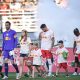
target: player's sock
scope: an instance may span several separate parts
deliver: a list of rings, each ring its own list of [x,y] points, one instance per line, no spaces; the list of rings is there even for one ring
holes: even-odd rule
[[[51,59],[48,59],[49,67],[49,75],[53,74],[52,73],[52,64]]]
[[[47,60],[46,64],[48,71],[49,69],[49,64]]]
[[[5,63],[5,76],[9,77],[8,76],[8,63]]]
[[[52,74],[52,65],[53,64],[49,65],[49,74]]]
[[[0,72],[1,78],[5,77],[4,76],[3,73]]]
[[[79,68],[75,68],[75,72],[77,73],[78,69]]]
[[[17,64],[13,64],[14,67],[16,71],[16,73],[19,73],[19,70]]]

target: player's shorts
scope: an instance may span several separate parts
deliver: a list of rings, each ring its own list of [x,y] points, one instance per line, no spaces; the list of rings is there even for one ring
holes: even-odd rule
[[[0,72],[2,72],[2,66],[0,66]]]
[[[3,51],[3,56],[4,60],[6,58],[13,60],[14,60],[14,58],[12,54],[11,56],[9,52],[11,51],[7,50],[5,51]]]
[[[52,53],[48,50],[41,50],[43,58],[47,58],[48,59],[53,57]]]
[[[78,54],[78,59],[80,59],[80,54]]]
[[[20,57],[24,57],[23,58],[28,56],[29,55],[25,54],[20,53]]]
[[[79,60],[78,56],[75,56],[75,63],[79,64]]]
[[[62,68],[67,69],[67,63],[59,63],[59,68]]]

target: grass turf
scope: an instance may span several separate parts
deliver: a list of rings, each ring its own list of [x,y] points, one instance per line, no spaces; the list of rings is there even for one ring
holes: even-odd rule
[[[78,75],[79,76],[74,76],[70,74],[69,77],[67,77],[63,74],[61,74],[57,77],[51,77],[41,78],[43,77],[30,78],[24,76],[20,79],[18,80],[80,80],[80,76]],[[15,73],[9,73],[9,78],[6,80],[17,80],[15,79],[16,75]],[[0,80],[2,80],[1,77]]]

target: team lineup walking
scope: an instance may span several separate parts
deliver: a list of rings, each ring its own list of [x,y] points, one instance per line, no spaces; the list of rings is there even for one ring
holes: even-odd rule
[[[12,26],[10,22],[8,21],[6,21],[5,24],[6,31],[2,34],[3,38],[2,50],[0,50],[0,74],[2,79],[4,80],[9,78],[8,71],[9,73],[8,61],[10,60],[12,64],[16,71],[16,78],[14,79],[19,79],[23,77],[24,76],[35,78],[36,76],[36,71],[39,78],[40,77],[44,77],[42,78],[49,77],[58,77],[58,74],[61,68],[63,68],[64,69],[66,73],[66,77],[69,77],[68,67],[67,63],[67,59],[70,54],[66,47],[65,48],[63,40],[59,40],[57,44],[55,46],[55,41],[56,41],[54,32],[50,29],[48,28],[46,24],[41,24],[40,29],[42,30],[39,35],[39,41],[37,42],[32,42],[32,41],[29,35],[28,36],[28,32],[24,29],[22,30],[21,35],[18,39],[16,31],[11,29],[11,25]],[[79,62],[80,56],[80,33],[78,28],[75,28],[73,31],[73,33],[75,36],[73,47],[73,53],[75,57],[75,70],[73,74],[71,75],[78,75]],[[16,58],[17,52],[16,54],[17,50],[17,46],[18,42],[20,45],[20,49],[19,47],[20,51],[19,52],[20,56],[19,65],[16,64],[14,60]],[[57,59],[56,72],[53,74],[52,68],[55,68],[53,67],[54,63],[54,60],[53,56],[56,55],[57,57]],[[28,66],[28,72],[27,70],[25,75],[23,69],[25,65],[27,68]],[[56,46],[59,48],[55,51],[52,49]],[[4,67],[4,72],[2,72],[2,68]],[[80,73],[79,74],[80,76]]]

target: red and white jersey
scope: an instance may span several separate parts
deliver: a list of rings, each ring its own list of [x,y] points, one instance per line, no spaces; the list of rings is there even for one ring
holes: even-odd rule
[[[42,57],[41,49],[37,49],[39,50],[32,50],[30,54],[33,58],[33,65],[42,65],[42,60],[41,55]]]
[[[56,53],[58,56],[57,62],[60,63],[64,63],[68,61],[65,59],[64,59],[63,55],[62,55],[64,51],[67,52],[69,51],[64,47],[62,48],[58,48],[56,51]]]
[[[52,39],[54,36],[54,34],[52,30],[48,30],[47,32],[42,32],[41,35],[41,49],[44,50],[49,50],[51,47],[52,43]]]
[[[23,54],[28,54],[29,52],[29,48],[31,41],[30,37],[27,37],[27,41],[25,41],[22,39],[20,43],[20,47],[21,45],[20,49],[20,53]]]
[[[80,54],[80,35],[77,37],[75,37],[74,41],[76,41],[77,50],[76,53]]]

